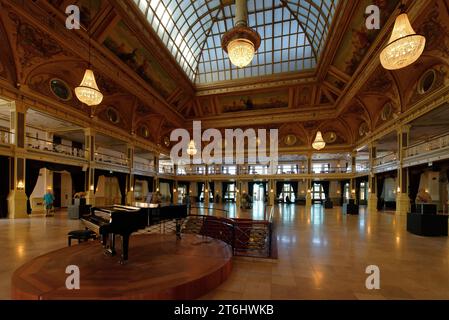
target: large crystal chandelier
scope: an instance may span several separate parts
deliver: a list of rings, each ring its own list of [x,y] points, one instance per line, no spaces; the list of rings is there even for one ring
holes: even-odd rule
[[[85,104],[89,106],[95,106],[100,104],[103,99],[103,95],[98,88],[93,70],[91,68],[91,36],[89,30],[87,31],[89,38],[88,47],[89,53],[88,51],[89,59],[89,66],[86,70],[83,78],[79,86],[75,88],[75,94],[80,101]],[[89,10],[91,10],[91,0],[89,0]]]
[[[319,151],[325,148],[326,144],[322,136],[322,135],[321,131],[318,131],[315,139],[313,143],[312,142],[312,146],[314,149]]]
[[[89,106],[94,106],[98,105],[102,102],[103,98],[103,94],[100,92],[96,82],[94,74],[92,70],[88,68],[85,72],[84,76],[80,85],[75,88],[75,93],[78,99],[83,103]]]
[[[247,26],[247,17],[248,13],[247,6],[247,0],[236,0],[236,6],[235,27],[225,34],[222,39],[222,47],[224,51],[228,53],[230,59],[232,64],[240,68],[248,66],[254,58],[255,53],[260,46],[261,40],[260,35],[255,31]]]
[[[386,69],[391,70],[395,70],[407,67],[416,61],[422,54],[425,48],[426,40],[424,36],[416,34],[413,28],[405,11],[405,7],[401,4],[401,14],[396,19],[391,37],[386,47],[382,51],[380,55],[381,64]]]
[[[197,154],[197,151],[194,140],[191,140],[189,144],[187,149],[187,153],[189,156],[193,156]]]

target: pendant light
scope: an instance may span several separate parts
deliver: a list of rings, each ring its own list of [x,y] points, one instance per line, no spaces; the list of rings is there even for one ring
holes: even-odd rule
[[[75,88],[75,94],[80,101],[85,104],[89,106],[95,106],[100,104],[103,99],[103,95],[98,88],[93,70],[91,68],[91,36],[89,30],[87,30],[89,38],[89,66],[86,70],[83,78],[79,86]],[[89,2],[89,9],[90,7],[90,0]]]
[[[326,144],[322,136],[322,135],[321,131],[318,131],[315,139],[313,143],[312,142],[312,146],[314,149],[319,151],[325,148]]]
[[[227,32],[225,34],[222,39],[222,48],[227,53],[232,64],[240,68],[248,66],[254,58],[255,53],[261,45],[261,36],[255,31],[247,26],[247,19],[248,13],[247,4],[247,0],[235,0],[236,10],[236,15],[234,21],[234,28]]]
[[[193,156],[197,154],[197,151],[194,140],[191,140],[189,144],[187,149],[187,153],[189,156]]]
[[[412,64],[420,58],[425,48],[426,40],[424,36],[416,34],[416,33],[411,25],[403,3],[400,7],[401,13],[396,19],[391,37],[386,47],[382,51],[380,55],[381,65],[388,70],[396,70],[404,68]]]

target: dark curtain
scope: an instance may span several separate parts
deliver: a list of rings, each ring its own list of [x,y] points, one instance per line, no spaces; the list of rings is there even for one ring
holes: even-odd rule
[[[233,182],[223,182],[222,185],[222,199],[226,198],[225,197],[225,195],[229,186],[235,183]]]
[[[277,197],[275,198],[279,199],[280,195],[281,195],[284,183],[285,182],[278,182],[280,181],[276,182],[276,193]]]
[[[253,197],[254,192],[254,188],[255,182],[248,182],[248,193],[250,197]]]
[[[212,194],[212,198],[215,199],[215,186],[214,182],[209,182],[209,190]],[[213,200],[212,202],[214,202]]]
[[[383,176],[378,176],[377,181],[377,195],[378,199],[377,206],[377,210],[383,210],[384,204],[384,199],[380,197],[382,197],[382,192],[384,187],[385,177]]]
[[[322,181],[321,184],[322,185],[325,196],[325,199],[328,200],[329,200],[330,183],[329,181]]]
[[[295,182],[291,182],[290,184],[292,188],[295,195],[295,199],[298,195],[299,184],[296,180]]]
[[[197,185],[197,193],[198,201],[200,201],[200,197],[204,183],[202,182],[198,182]]]
[[[4,218],[8,217],[8,205],[7,198],[9,194],[10,190],[10,158],[6,157],[0,157],[0,167],[2,168],[4,177],[0,182],[0,218]]]
[[[80,172],[71,172],[72,186],[72,195],[79,192],[85,192],[85,183],[86,173],[82,171],[78,171]]]
[[[351,182],[348,180],[344,180],[340,182],[340,197],[341,205],[345,204],[344,203],[344,197],[345,185]]]
[[[360,196],[361,182],[363,182],[359,179],[356,179],[355,184],[356,199],[356,203],[359,204],[360,204]]]
[[[412,171],[410,172],[409,183],[409,196],[411,200],[412,204],[416,204],[416,198],[419,191],[419,186],[422,172],[420,171]]]

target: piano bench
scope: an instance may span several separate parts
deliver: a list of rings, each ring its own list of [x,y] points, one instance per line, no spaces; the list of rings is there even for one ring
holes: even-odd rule
[[[68,234],[68,246],[71,246],[71,240],[74,239],[78,240],[78,243],[84,242],[90,240],[88,239],[93,239],[94,241],[97,237],[96,233],[88,229],[84,229],[86,230],[78,230],[70,231]]]

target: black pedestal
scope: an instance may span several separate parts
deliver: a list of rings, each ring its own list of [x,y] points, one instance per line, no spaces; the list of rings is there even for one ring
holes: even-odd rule
[[[407,218],[407,231],[416,235],[433,237],[442,236],[448,236],[448,216],[444,215],[433,215],[417,213],[408,213]]]
[[[333,202],[330,200],[326,200],[324,204],[325,209],[332,209],[333,207]]]
[[[354,203],[354,200],[349,200],[349,203],[344,203],[342,207],[342,210],[344,214],[357,215],[359,214],[359,206]]]

